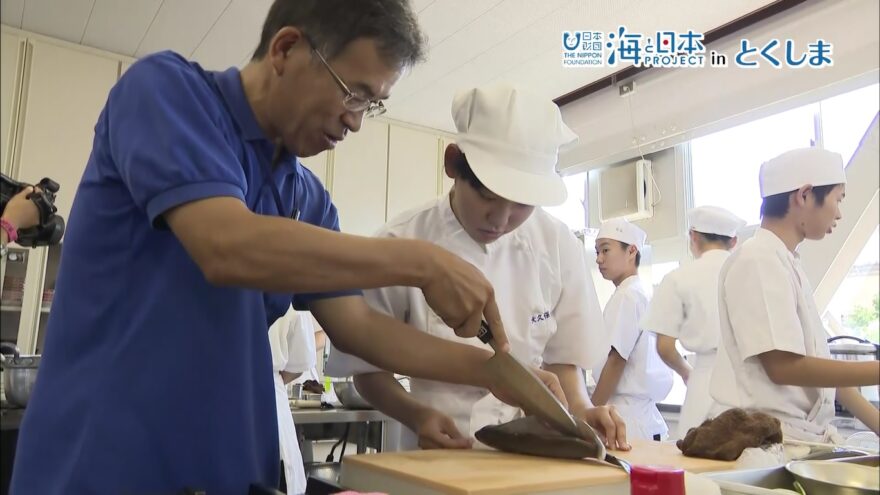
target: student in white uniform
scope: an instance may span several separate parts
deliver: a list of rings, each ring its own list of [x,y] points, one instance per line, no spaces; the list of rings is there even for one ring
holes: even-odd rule
[[[616,289],[604,309],[605,328],[610,338],[611,347],[604,364],[594,369],[593,376],[599,378],[592,397],[595,404],[609,404],[614,406],[624,418],[629,438],[661,440],[667,436],[668,428],[655,403],[665,398],[672,386],[672,372],[661,360],[656,349],[656,335],[639,327],[639,322],[648,307],[649,291],[637,274],[646,238],[645,232],[623,219],[613,219],[602,224],[596,239],[597,264],[604,279],[614,282]]]
[[[776,416],[782,423],[785,438],[816,442],[837,442],[841,439],[833,426],[835,392],[838,401],[876,433],[880,428],[880,414],[854,387],[880,384],[880,363],[832,360],[826,341],[827,337],[813,298],[813,290],[802,268],[797,248],[805,239],[820,240],[832,231],[841,216],[839,206],[845,195],[846,174],[840,154],[813,148],[789,151],[763,164],[760,170],[762,227],[730,257],[722,269],[719,281],[720,329],[728,365],[732,367],[737,387],[716,386],[717,373],[713,373],[712,396],[724,406],[754,408]]]
[[[568,192],[555,170],[558,148],[577,138],[563,122],[558,107],[549,100],[500,83],[457,93],[451,110],[459,134],[445,152],[445,172],[455,183],[447,196],[401,215],[383,228],[381,236],[423,239],[439,245],[475,265],[491,281],[513,354],[522,361],[557,374],[572,413],[601,430],[612,448],[627,449],[625,426],[613,408],[593,407],[587,394],[582,370],[593,365],[607,353],[600,307],[586,264],[585,249],[565,225],[536,206],[562,204]],[[508,422],[522,414],[519,409],[503,404],[481,388],[413,379],[408,395],[391,374],[331,349],[326,372],[340,376],[354,374],[357,388],[374,406],[403,423],[410,430],[401,441],[402,448],[465,448],[471,446],[475,431],[487,425]],[[488,347],[474,339],[459,339],[430,309],[420,291],[406,286],[366,291],[365,296],[374,307],[438,337],[481,347]]]
[[[316,364],[315,332],[311,315],[306,312],[298,312],[291,306],[285,314],[269,327],[269,338],[272,355],[280,451],[283,470],[288,495],[299,495],[306,491],[306,481],[303,462],[299,448],[299,444],[290,408],[286,385],[298,378],[301,374],[314,368]]]
[[[737,243],[737,231],[746,225],[745,221],[725,209],[713,206],[702,206],[688,211],[690,250],[696,259],[665,276],[662,282],[655,292],[641,323],[643,329],[655,332],[657,336],[657,352],[666,364],[681,376],[687,387],[687,393],[679,418],[675,439],[683,438],[690,428],[697,427],[708,417],[713,404],[710,392],[710,381],[720,338],[718,307],[718,279],[722,266]],[[683,358],[676,348],[676,343],[679,339],[685,349],[695,353],[693,369]]]

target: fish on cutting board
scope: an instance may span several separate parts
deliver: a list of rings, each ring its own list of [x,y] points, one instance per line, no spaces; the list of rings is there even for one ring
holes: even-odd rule
[[[578,432],[577,436],[551,427],[537,417],[528,416],[504,424],[485,427],[476,432],[477,439],[488,446],[507,452],[546,457],[569,459],[592,459],[607,463],[620,468],[630,474],[631,464],[608,453],[599,436],[591,426],[582,420],[574,420]]]
[[[568,435],[551,428],[534,416],[528,416],[504,424],[487,426],[475,432],[476,439],[490,447],[503,451],[522,454],[558,458],[575,459],[604,457],[604,450],[594,442],[581,438]]]

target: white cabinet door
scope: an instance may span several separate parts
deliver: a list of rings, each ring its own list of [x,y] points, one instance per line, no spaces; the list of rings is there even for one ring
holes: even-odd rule
[[[20,130],[22,140],[18,171],[19,179],[30,182],[38,181],[43,177],[50,177],[62,186],[55,203],[61,216],[68,219],[73,199],[91,151],[95,125],[111,88],[117,79],[119,61],[40,41],[32,41],[31,67],[27,79],[27,90]]]
[[[299,158],[303,165],[314,173],[325,187],[328,188],[327,174],[330,151],[326,151],[311,157]]]
[[[391,125],[389,141],[387,219],[392,220],[400,213],[423,204],[437,197],[438,193],[439,167],[438,157],[440,142],[439,136],[398,126]]]
[[[15,118],[17,111],[20,92],[20,84],[22,75],[23,55],[23,39],[18,36],[5,32],[0,35],[0,149],[0,171],[7,175],[13,175],[12,166],[12,148],[10,144],[15,140]]]
[[[365,120],[360,131],[349,136],[334,150],[332,189],[333,200],[339,210],[341,231],[362,235],[373,235],[386,221],[386,190],[388,147],[388,125],[380,122]]]

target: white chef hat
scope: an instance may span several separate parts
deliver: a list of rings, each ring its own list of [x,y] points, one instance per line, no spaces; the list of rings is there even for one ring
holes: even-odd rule
[[[647,235],[642,229],[622,218],[615,218],[602,223],[596,238],[597,242],[601,239],[609,239],[616,240],[631,245],[635,245],[639,252],[643,252]]]
[[[452,114],[457,131],[456,143],[465,155],[474,175],[492,192],[506,199],[527,205],[552,206],[562,204],[567,196],[567,188],[556,170],[559,148],[578,140],[577,136],[563,121],[558,106],[549,98],[536,95],[504,83],[499,83],[458,92],[452,103]]]
[[[761,198],[794,191],[806,185],[819,186],[847,183],[843,161],[840,154],[816,148],[802,148],[788,151],[762,164],[759,175]]]
[[[702,233],[733,237],[737,236],[737,231],[745,226],[746,222],[728,210],[714,206],[701,206],[689,210],[687,216],[690,229]]]

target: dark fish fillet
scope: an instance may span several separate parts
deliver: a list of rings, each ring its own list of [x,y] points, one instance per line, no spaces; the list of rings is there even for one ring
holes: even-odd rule
[[[595,458],[599,453],[599,448],[594,444],[580,438],[572,437],[557,431],[547,426],[535,417],[529,416],[499,425],[487,426],[476,432],[475,437],[481,442],[498,450],[515,453],[547,457],[572,459]]]

